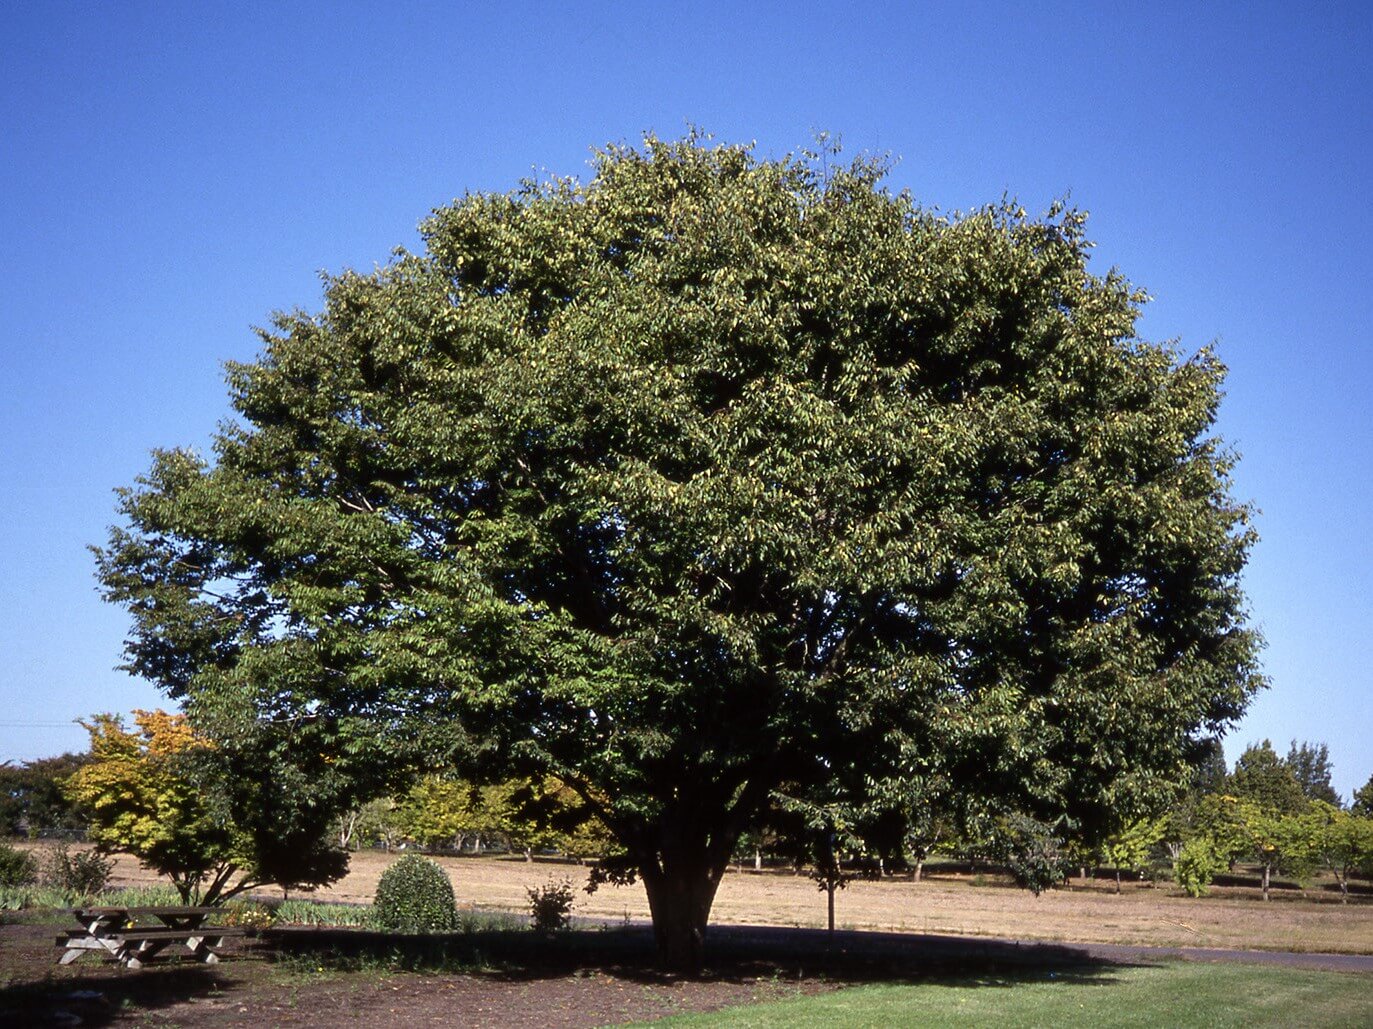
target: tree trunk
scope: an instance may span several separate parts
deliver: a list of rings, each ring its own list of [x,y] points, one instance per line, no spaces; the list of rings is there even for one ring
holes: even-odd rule
[[[1269,901],[1270,871],[1270,865],[1266,863],[1263,865],[1262,880],[1262,897],[1264,901]]]
[[[1115,893],[1118,895],[1122,893],[1122,878],[1120,868],[1115,868],[1115,885],[1116,883]]]
[[[754,870],[757,872],[761,872],[763,868],[761,851],[755,847],[754,854]]]
[[[921,881],[924,859],[917,856],[913,869],[912,882],[917,883]]]
[[[640,868],[649,903],[659,960],[666,970],[695,976],[702,969],[708,918],[722,870],[669,868],[665,872],[654,867]]]

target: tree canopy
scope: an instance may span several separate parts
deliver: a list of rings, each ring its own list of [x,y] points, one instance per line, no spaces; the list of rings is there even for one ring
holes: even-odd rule
[[[1351,809],[1354,813],[1366,817],[1373,817],[1373,775],[1362,787],[1354,791],[1351,801]]]
[[[1340,797],[1331,784],[1332,768],[1327,744],[1301,741],[1292,740],[1285,763],[1292,772],[1301,789],[1303,796],[1310,801],[1320,801],[1339,808],[1341,802]]]
[[[38,835],[46,832],[74,830],[84,828],[87,813],[75,806],[62,793],[62,783],[89,761],[89,756],[66,753],[59,756],[37,759],[16,765],[6,762],[0,765],[0,835]]]
[[[590,179],[526,182],[510,193],[465,195],[423,223],[424,252],[399,252],[385,268],[327,277],[322,311],[277,315],[257,362],[228,366],[234,420],[219,431],[210,457],[169,449],[120,500],[124,521],[97,556],[107,595],[133,612],[128,664],[202,715],[272,726],[329,756],[333,775],[373,785],[406,765],[554,775],[577,791],[624,848],[617,872],[643,877],[666,960],[697,964],[713,894],[736,841],[778,792],[886,795],[897,808],[924,781],[948,782],[964,804],[1105,830],[1146,813],[1181,781],[1200,741],[1236,719],[1259,682],[1238,579],[1253,538],[1246,508],[1230,497],[1231,452],[1211,434],[1224,368],[1208,349],[1189,356],[1134,334],[1142,293],[1116,272],[1090,273],[1084,214],[1058,205],[1038,219],[1009,202],[949,217],[883,187],[884,163],[864,158],[839,168],[811,153],[772,161],[695,136],[599,151]]]
[[[1237,759],[1228,784],[1229,790],[1239,797],[1253,802],[1267,811],[1281,815],[1298,813],[1306,807],[1308,799],[1292,764],[1280,758],[1269,740],[1265,739],[1260,744],[1250,744]]]

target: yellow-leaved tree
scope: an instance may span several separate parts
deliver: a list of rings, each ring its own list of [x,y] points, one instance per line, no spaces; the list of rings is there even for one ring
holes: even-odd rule
[[[216,904],[255,886],[276,882],[286,887],[318,885],[336,880],[346,869],[346,854],[330,846],[304,805],[262,804],[264,795],[278,794],[270,764],[258,766],[254,775],[239,774],[228,755],[181,714],[138,710],[131,730],[115,715],[101,714],[82,724],[90,734],[91,762],[69,778],[64,788],[69,798],[92,811],[89,836],[103,851],[128,853],[170,879],[185,903]]]

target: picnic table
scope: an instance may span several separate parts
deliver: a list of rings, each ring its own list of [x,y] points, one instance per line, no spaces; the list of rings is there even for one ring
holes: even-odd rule
[[[220,910],[213,907],[179,906],[100,906],[74,908],[71,913],[83,928],[58,934],[56,944],[64,948],[59,964],[70,964],[89,951],[111,955],[127,967],[136,969],[169,946],[182,945],[198,961],[212,964],[220,960],[214,948],[220,947],[225,937],[243,934],[244,929],[218,926],[206,926],[205,922]]]

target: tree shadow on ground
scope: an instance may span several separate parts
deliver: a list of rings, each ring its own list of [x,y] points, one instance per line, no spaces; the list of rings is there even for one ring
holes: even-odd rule
[[[232,975],[198,964],[172,963],[132,972],[101,965],[86,974],[63,978],[45,977],[11,984],[0,990],[0,1026],[80,1025],[85,1026],[109,1026],[132,1012],[154,1013],[177,1005],[199,1001],[235,990],[240,981]]]
[[[1018,945],[1004,941],[872,932],[836,932],[768,927],[715,926],[710,933],[707,969],[696,979],[660,972],[650,927],[636,926],[576,930],[546,937],[527,931],[483,929],[451,934],[410,936],[354,929],[281,928],[234,945],[225,962],[211,967],[174,959],[133,972],[108,961],[78,969],[53,967],[50,931],[42,926],[9,928],[0,999],[0,1025],[108,1025],[140,1015],[175,1023],[218,1024],[241,1003],[256,1004],[293,983],[305,990],[335,990],[340,974],[362,985],[411,970],[466,976],[493,987],[496,1004],[506,984],[519,993],[566,995],[567,980],[585,978],[645,986],[665,998],[683,994],[707,998],[711,1006],[868,983],[922,983],[966,987],[1007,988],[1031,982],[1110,985],[1122,963],[1098,959],[1070,945]]]
[[[823,980],[843,984],[949,981],[964,985],[1006,986],[1053,977],[1056,981],[1110,984],[1110,970],[1127,964],[1098,958],[1070,945],[1040,944],[1025,946],[1005,941],[848,931],[833,934],[807,929],[713,926],[703,978],[724,982]],[[434,971],[521,982],[595,973],[647,985],[673,983],[684,977],[658,969],[652,931],[643,925],[619,928],[583,929],[545,936],[519,931],[473,931],[468,933],[409,936],[359,930],[285,929],[268,932],[263,941],[271,960],[343,971]]]

